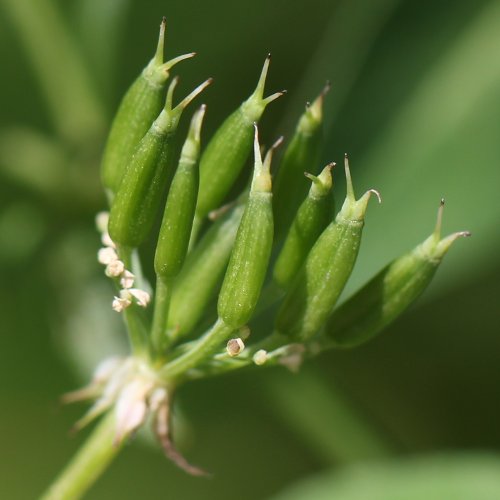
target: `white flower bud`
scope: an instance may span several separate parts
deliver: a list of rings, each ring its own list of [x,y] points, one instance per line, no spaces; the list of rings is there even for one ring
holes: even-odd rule
[[[129,289],[133,287],[135,278],[134,274],[127,270],[125,270],[120,281],[121,286],[125,289]]]
[[[235,357],[237,356],[244,350],[245,346],[243,340],[240,338],[233,338],[235,339],[230,339],[227,343],[226,348],[227,354],[231,357]]]
[[[107,232],[103,232],[101,236],[101,241],[104,246],[109,247],[116,248],[116,246],[112,239],[111,238],[108,232],[106,231]]]
[[[259,366],[265,364],[268,358],[267,351],[263,350],[265,349],[260,349],[254,354],[253,359],[254,363]]]
[[[106,276],[111,277],[117,277],[121,275],[125,270],[125,266],[123,262],[123,261],[117,259],[109,263],[106,267],[105,272]]]
[[[130,306],[132,302],[130,296],[124,296],[124,294],[122,294],[123,290],[120,293],[120,297],[115,296],[112,305],[113,310],[117,312],[121,312],[125,309]]]
[[[113,248],[107,247],[99,249],[98,254],[98,262],[104,265],[107,265],[116,260],[118,260],[118,256],[116,252]]]
[[[105,211],[104,211],[97,213],[95,218],[95,222],[97,230],[101,233],[107,232],[109,217],[109,212]]]
[[[146,291],[135,288],[132,288],[128,290],[132,296],[136,299],[138,305],[142,307],[146,307],[149,303],[151,299],[150,294]]]

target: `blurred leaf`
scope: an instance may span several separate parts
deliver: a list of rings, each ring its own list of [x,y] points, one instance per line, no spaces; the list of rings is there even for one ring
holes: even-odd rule
[[[500,457],[492,454],[448,454],[426,457],[408,459],[378,464],[368,464],[341,469],[336,473],[327,473],[296,484],[283,493],[273,497],[273,500],[393,500],[491,500],[500,498],[500,476],[498,472],[500,465]]]
[[[265,381],[266,395],[277,418],[283,422],[319,456],[328,464],[350,462],[389,456],[393,451],[392,445],[377,427],[369,420],[368,416],[362,415],[331,381],[327,382],[311,368],[301,369],[297,376],[282,371],[269,374]]]
[[[94,91],[92,79],[85,66],[79,49],[65,21],[52,0],[0,0],[15,27],[26,51],[27,56],[41,87],[54,123],[60,135],[79,144],[85,139],[99,137],[104,125],[103,111]]]
[[[415,83],[414,91],[401,106],[373,142],[373,146],[360,161],[354,154],[352,161],[353,175],[359,192],[366,186],[380,188],[384,202],[381,207],[372,207],[367,219],[367,226],[358,264],[348,289],[353,290],[392,258],[412,247],[431,232],[439,199],[444,196],[448,202],[444,220],[445,230],[471,230],[474,237],[460,248],[455,248],[446,259],[448,266],[456,271],[439,282],[451,284],[476,272],[476,268],[469,263],[480,261],[486,265],[499,250],[500,234],[496,229],[500,215],[500,206],[494,203],[500,181],[498,139],[500,128],[497,111],[500,105],[500,39],[498,35],[500,27],[500,3],[490,2],[474,16],[445,52],[423,74],[420,80]]]

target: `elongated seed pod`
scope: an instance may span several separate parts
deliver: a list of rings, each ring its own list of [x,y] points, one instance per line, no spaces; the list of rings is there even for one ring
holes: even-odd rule
[[[194,90],[175,107],[172,107],[173,92],[178,81],[176,77],[169,87],[165,107],[139,144],[125,172],[121,183],[112,204],[109,221],[109,233],[114,242],[120,245],[128,247],[137,247],[144,241],[151,229],[165,188],[169,170],[173,165],[174,139],[176,130],[183,111],[191,101],[211,83],[210,79],[203,83]]]
[[[247,194],[241,196],[236,205],[217,220],[203,236],[196,248],[188,256],[182,270],[175,281],[171,299],[167,326],[169,336],[174,339],[187,335],[198,323],[222,279],[226,268],[245,206]]]
[[[231,187],[241,171],[251,151],[254,132],[253,124],[259,121],[267,105],[284,93],[282,91],[265,98],[263,97],[265,83],[270,61],[270,54],[265,61],[258,84],[252,95],[235,111],[226,119],[216,132],[208,144],[200,160],[200,192],[196,212],[198,220],[202,220],[209,212],[219,207],[223,202]]]
[[[469,232],[458,232],[441,239],[441,222],[444,200],[441,200],[436,227],[432,235],[410,252],[396,259],[381,271],[335,311],[326,324],[324,335],[326,347],[350,348],[365,342],[374,337],[399,316],[414,302],[427,287],[431,281],[445,254],[456,239],[462,236],[470,236]]]
[[[200,148],[200,131],[206,107],[204,105],[194,114],[188,134],[181,152],[179,164],[172,182],[168,195],[157,244],[154,263],[156,274],[162,278],[172,278],[180,272],[186,255],[193,221],[199,185],[198,161]]]
[[[194,53],[185,54],[163,63],[163,55],[166,21],[164,17],[161,25],[158,43],[155,55],[137,78],[123,97],[112,124],[103,155],[101,167],[101,176],[104,187],[112,194],[117,191],[125,169],[129,162],[135,149],[161,111],[164,100],[164,92],[171,68],[180,61],[193,57]]]
[[[332,210],[332,198],[331,194],[332,184],[331,168],[336,164],[330,163],[323,170],[318,177],[305,173],[312,182],[308,195],[299,208],[288,233],[285,242],[277,260],[273,272],[273,280],[283,289],[288,289],[315,242],[329,222]]]
[[[369,199],[372,193],[379,194],[373,190],[366,192],[359,200],[355,200],[347,158],[345,164],[347,187],[347,195],[344,203],[335,220],[322,233],[308,255],[306,261],[299,274],[293,283],[278,313],[275,325],[277,331],[300,341],[308,340],[324,326],[352,271],[358,254],[364,222],[364,217]]]
[[[307,194],[308,185],[303,178],[303,171],[312,171],[315,175],[320,161],[322,146],[322,139],[323,105],[324,97],[329,90],[329,84],[327,84],[321,93],[311,105],[307,105],[305,111],[299,119],[295,132],[286,149],[274,182],[274,210],[276,239],[281,239],[286,233],[291,224],[299,206]]]
[[[227,325],[236,329],[246,324],[252,315],[258,300],[267,269],[273,241],[273,223],[270,167],[273,149],[277,146],[280,141],[271,148],[263,163],[261,159],[257,128],[255,124],[255,136],[254,143],[255,165],[252,183],[245,211],[242,218],[218,300],[218,316]]]

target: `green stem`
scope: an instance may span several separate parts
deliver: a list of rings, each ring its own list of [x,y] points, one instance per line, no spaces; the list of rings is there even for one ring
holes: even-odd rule
[[[137,305],[133,304],[127,308],[123,312],[132,351],[135,356],[148,359],[150,355],[148,329],[145,319],[142,315],[142,313]],[[118,250],[119,256],[124,263],[126,269],[131,269],[132,265],[132,261],[133,249],[126,247],[120,247]]]
[[[219,318],[212,328],[202,337],[198,340],[191,350],[164,366],[159,372],[160,376],[170,380],[197,366],[200,362],[209,357],[221,349],[223,342],[229,338],[234,329],[226,324]]]
[[[157,354],[161,357],[173,339],[167,337],[167,324],[170,301],[171,293],[171,281],[160,277],[157,278],[156,287],[154,309],[153,321],[151,338],[153,346]]]
[[[84,493],[88,490],[108,466],[120,450],[122,446],[113,444],[116,426],[114,413],[110,412],[101,421],[77,454],[56,479],[40,499],[43,500],[52,500],[75,499],[81,498]]]

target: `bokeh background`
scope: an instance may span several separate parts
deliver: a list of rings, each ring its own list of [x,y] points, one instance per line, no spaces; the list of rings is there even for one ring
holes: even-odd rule
[[[85,407],[60,408],[57,397],[83,383],[95,361],[122,347],[121,326],[108,306],[112,292],[94,258],[100,241],[93,228],[94,214],[105,206],[98,178],[99,157],[109,123],[124,91],[152,55],[162,14],[168,17],[167,57],[194,50],[199,56],[175,68],[182,78],[178,96],[211,75],[216,81],[203,97],[208,106],[205,139],[252,89],[266,53],[273,52],[268,90],[289,89],[286,97],[271,105],[262,122],[262,135],[268,143],[279,134],[289,135],[306,101],[314,98],[328,78],[333,84],[325,106],[325,161],[338,160],[349,151],[357,193],[374,186],[382,192],[384,204],[370,208],[361,254],[346,294],[352,291],[388,261],[418,243],[432,230],[439,198],[446,197],[444,232],[469,229],[474,237],[455,243],[429,290],[410,311],[379,338],[353,351],[328,353],[306,365],[300,375],[260,370],[199,382],[183,388],[178,395],[178,441],[190,459],[213,472],[212,480],[190,478],[166,461],[159,451],[139,438],[128,446],[87,498],[319,499],[500,498],[498,471],[500,442],[500,9],[498,0],[421,1],[401,0],[216,1],[60,0],[0,0],[0,417],[0,498],[35,499],[85,438],[67,432]],[[343,196],[343,179],[338,170],[336,191]]]

